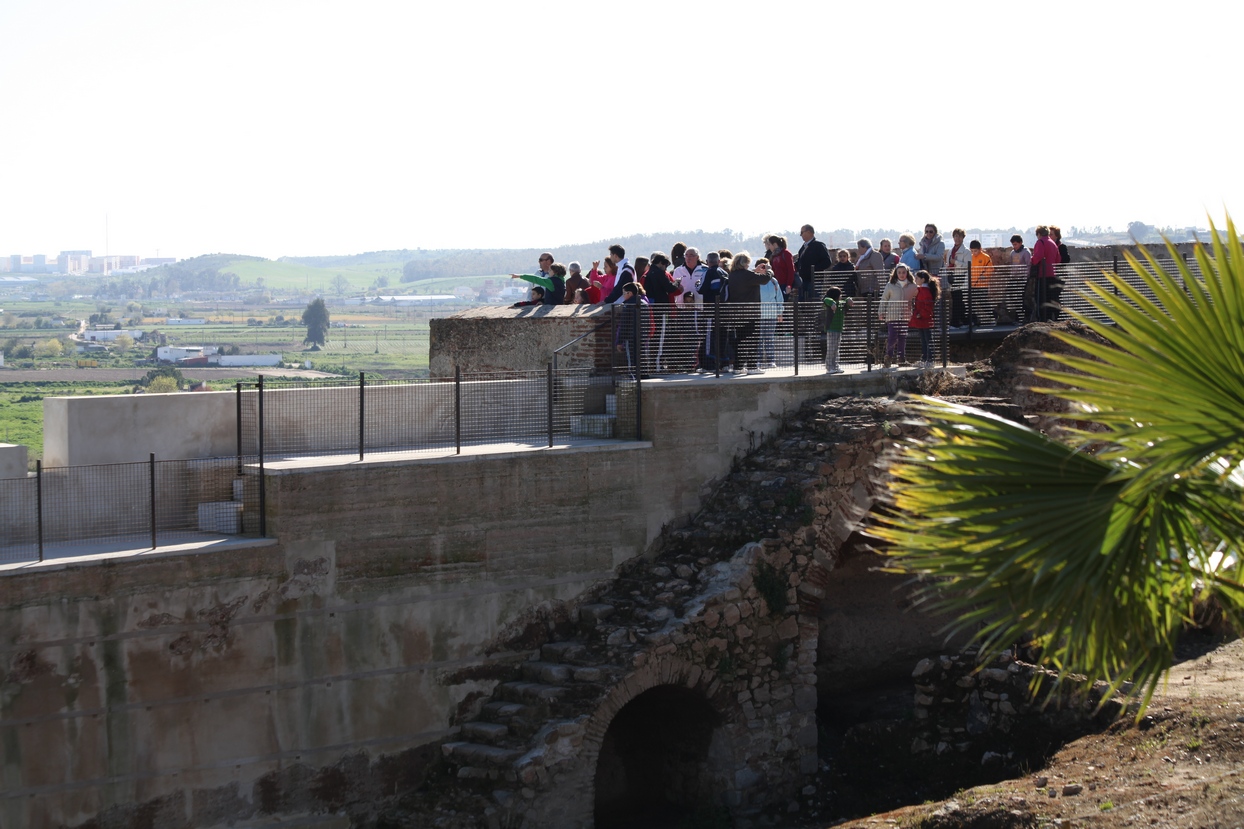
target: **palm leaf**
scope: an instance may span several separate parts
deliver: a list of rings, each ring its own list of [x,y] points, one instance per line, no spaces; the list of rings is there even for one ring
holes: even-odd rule
[[[1041,391],[1082,407],[1080,418],[1100,428],[1079,433],[1079,446],[1067,445],[993,415],[926,398],[912,404],[928,425],[928,437],[903,446],[891,463],[890,505],[872,532],[886,543],[894,570],[922,575],[925,601],[957,617],[955,630],[971,632],[987,656],[1035,633],[1052,665],[1065,677],[1075,671],[1113,682],[1137,681],[1147,702],[1173,658],[1176,635],[1193,614],[1199,594],[1214,593],[1235,622],[1244,620],[1244,268],[1244,251],[1230,218],[1225,241],[1215,229],[1211,255],[1203,247],[1196,252],[1197,274],[1168,245],[1177,266],[1168,274],[1151,254],[1126,259],[1145,285],[1143,291],[1108,273],[1106,285],[1089,285],[1084,300],[1111,322],[1072,314],[1106,342],[1091,341],[1068,332],[1054,332],[1079,353],[1046,356],[1062,366],[1037,375],[1066,385]]]

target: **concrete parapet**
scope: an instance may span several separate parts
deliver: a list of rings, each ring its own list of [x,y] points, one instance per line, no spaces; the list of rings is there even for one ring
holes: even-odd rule
[[[51,467],[146,461],[153,451],[159,460],[232,456],[236,451],[236,401],[234,392],[204,392],[84,397],[48,397],[44,399],[44,466]]]
[[[0,444],[0,479],[16,478],[25,477],[28,470],[28,450],[24,445]]]

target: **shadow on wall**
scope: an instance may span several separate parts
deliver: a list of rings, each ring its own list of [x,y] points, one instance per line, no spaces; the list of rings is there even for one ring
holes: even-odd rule
[[[686,825],[685,820],[725,810],[720,798],[728,786],[725,780],[731,760],[720,716],[701,693],[682,687],[665,685],[644,692],[621,709],[611,723],[602,742],[596,769],[595,826],[599,829],[653,829]]]

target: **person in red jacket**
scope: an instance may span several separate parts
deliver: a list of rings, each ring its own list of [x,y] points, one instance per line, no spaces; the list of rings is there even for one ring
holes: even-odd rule
[[[790,300],[795,276],[795,268],[793,256],[787,248],[787,240],[783,237],[776,235],[770,235],[765,238],[765,245],[767,250],[773,276],[777,281],[785,300]]]
[[[922,368],[933,368],[932,338],[935,310],[940,288],[938,281],[933,279],[928,271],[921,270],[916,273],[915,277],[918,288],[911,317],[908,324],[908,328],[918,332],[921,340],[922,354],[921,361],[918,365]]]

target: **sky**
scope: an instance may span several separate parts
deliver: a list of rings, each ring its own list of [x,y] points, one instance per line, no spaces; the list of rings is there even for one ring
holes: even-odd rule
[[[489,2],[258,0],[0,0],[0,254],[55,254],[65,249],[183,258],[216,251],[269,257],[343,254],[398,248],[551,247],[641,233],[687,230],[783,231],[808,223],[825,228],[1028,227],[1038,223],[1124,228],[1133,219],[1160,226],[1201,225],[1244,208],[1244,168],[1239,164],[1238,47],[1244,4],[1198,2],[869,2]]]

